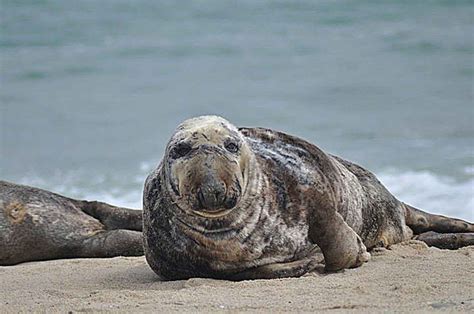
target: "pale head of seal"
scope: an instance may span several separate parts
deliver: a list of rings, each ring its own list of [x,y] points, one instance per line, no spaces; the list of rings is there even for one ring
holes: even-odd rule
[[[173,201],[180,209],[208,218],[222,217],[233,210],[236,206],[245,192],[248,180],[248,167],[250,160],[254,157],[242,135],[237,128],[223,118],[215,116],[202,116],[187,120],[178,127],[168,143],[162,165],[164,171],[165,181]]]

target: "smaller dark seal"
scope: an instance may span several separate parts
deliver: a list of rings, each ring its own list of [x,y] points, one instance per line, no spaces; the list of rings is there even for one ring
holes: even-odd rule
[[[272,130],[259,128],[237,128],[221,117],[207,116],[188,120],[179,126],[167,145],[164,157],[159,166],[150,174],[145,183],[143,198],[144,208],[144,243],[146,259],[152,269],[163,279],[183,279],[193,277],[208,277],[238,280],[243,279],[301,276],[316,266],[318,246],[324,256],[326,270],[332,271],[359,266],[370,259],[367,250],[380,246],[384,247],[411,239],[416,233],[420,240],[442,247],[454,248],[474,243],[474,225],[464,221],[426,213],[398,201],[370,172],[355,164],[324,152],[314,145],[296,137]]]
[[[124,208],[115,207],[101,202],[76,200],[36,188],[0,181],[0,266],[11,265],[29,261],[46,260],[64,258],[76,258],[126,256],[134,256],[143,255],[142,240],[142,212]]]

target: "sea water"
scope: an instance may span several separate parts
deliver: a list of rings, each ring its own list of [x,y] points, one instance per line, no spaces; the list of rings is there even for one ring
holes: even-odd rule
[[[141,208],[141,192],[146,175],[160,162],[167,141],[177,124],[188,117],[204,114],[222,115],[238,126],[262,126],[280,130],[303,137],[327,151],[353,161],[373,171],[399,199],[428,211],[474,220],[474,179],[473,26],[474,6],[472,1],[439,0],[409,1],[257,1],[157,1],[125,0],[77,1],[47,0],[25,1],[2,0],[0,25],[1,73],[0,80],[0,179],[46,188],[71,197],[102,200],[119,205]]]

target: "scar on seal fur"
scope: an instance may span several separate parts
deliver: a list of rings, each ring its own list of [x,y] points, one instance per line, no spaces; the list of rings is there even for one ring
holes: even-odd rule
[[[207,277],[237,280],[246,279],[300,276],[313,269],[318,261],[316,252],[320,249],[323,253],[326,271],[334,271],[359,266],[370,259],[370,254],[366,251],[380,246],[384,247],[411,239],[414,235],[431,245],[452,248],[474,244],[474,225],[464,221],[423,212],[396,199],[378,180],[372,173],[353,163],[327,153],[305,140],[277,131],[261,128],[237,128],[223,118],[211,115],[187,120],[178,127],[168,143],[163,160],[146,180],[143,194],[144,214],[144,243],[146,259],[152,269],[162,278],[171,280],[195,277]]]
[[[63,258],[82,257],[93,257],[134,256],[143,255],[142,238],[142,211],[116,207],[101,202],[76,200],[36,188],[0,181],[0,265],[14,265],[22,262]]]

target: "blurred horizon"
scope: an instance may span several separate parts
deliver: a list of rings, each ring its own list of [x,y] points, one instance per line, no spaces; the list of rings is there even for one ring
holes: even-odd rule
[[[141,207],[141,188],[148,172],[158,164],[169,136],[180,122],[190,117],[205,114],[221,115],[238,126],[260,126],[276,129],[305,138],[326,151],[355,162],[374,172],[398,198],[424,210],[474,220],[474,108],[473,101],[474,55],[474,6],[472,1],[229,1],[88,1],[21,1],[3,0],[1,4],[0,35],[0,179],[41,187],[76,198],[98,199],[125,206]]]

